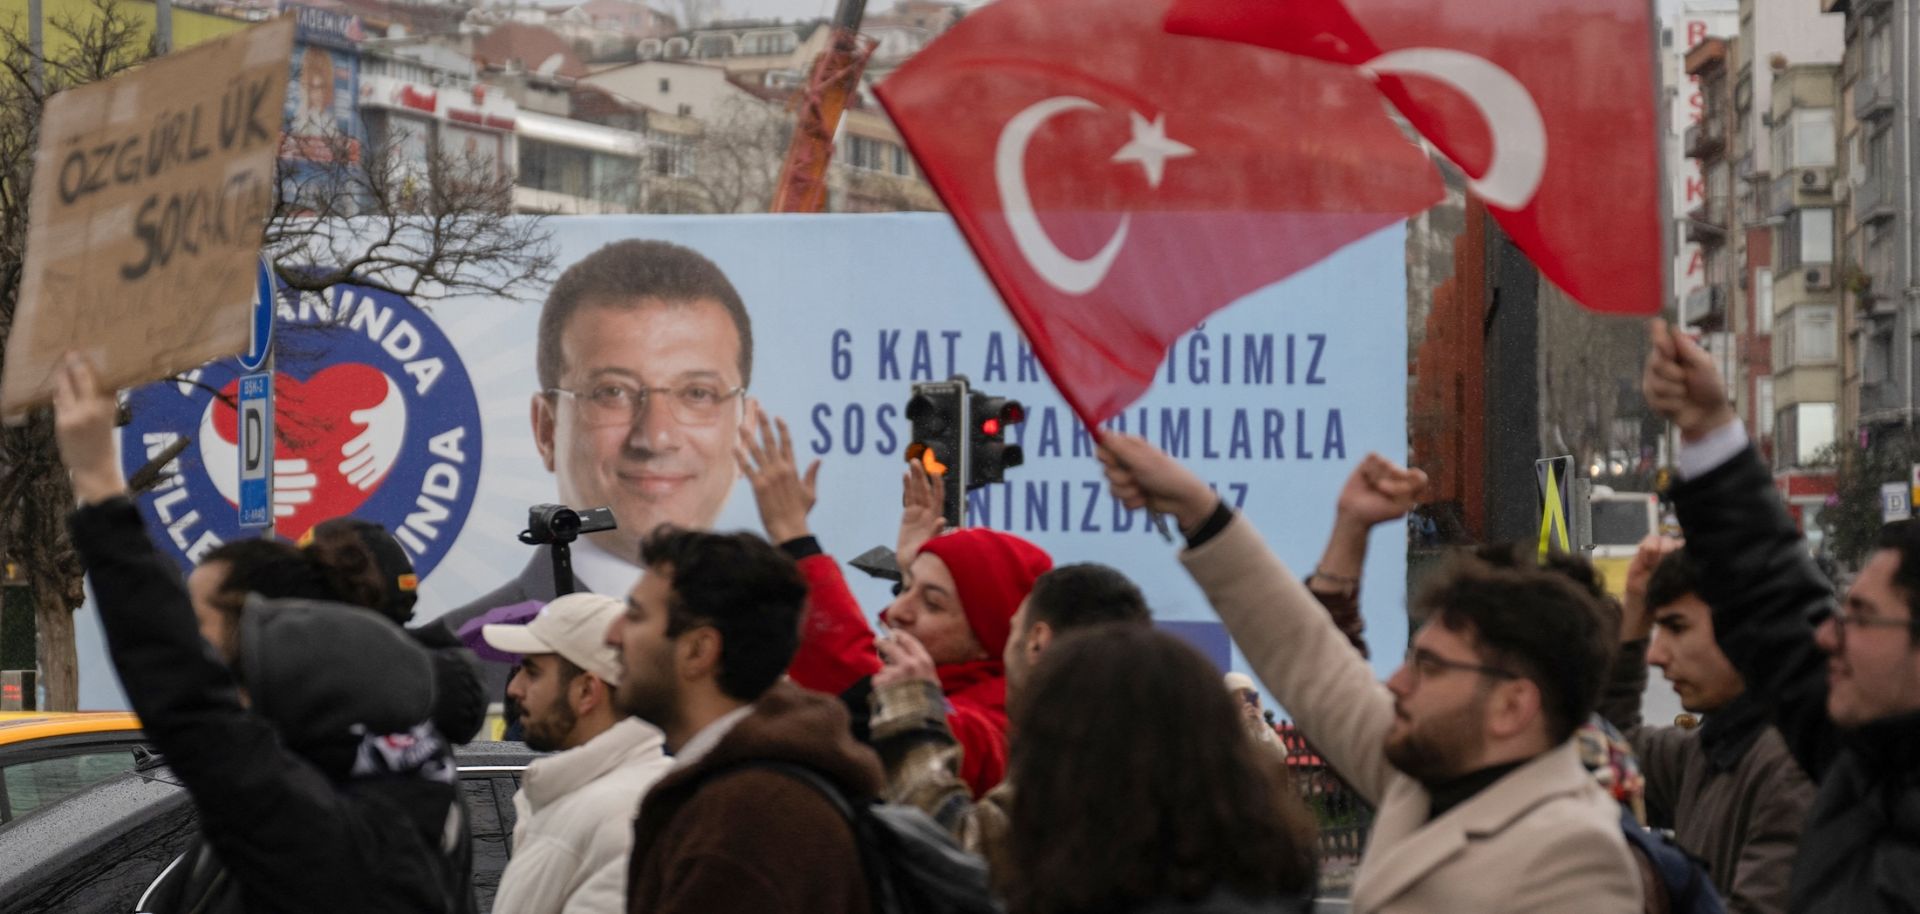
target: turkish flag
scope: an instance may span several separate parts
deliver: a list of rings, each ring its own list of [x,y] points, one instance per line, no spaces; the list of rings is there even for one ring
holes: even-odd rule
[[[1213,312],[1441,199],[1442,188],[1427,155],[1396,128],[1374,88],[1351,68],[1165,32],[1168,0],[999,0],[970,14],[877,87],[878,94],[1055,383],[1082,421],[1094,426],[1143,394],[1171,342]]]
[[[1647,0],[1530,0],[1524,3],[1413,0],[1174,0],[1166,26],[1170,32],[1243,42],[1351,66],[1371,78],[1414,127],[1466,173],[1498,222],[1550,280],[1592,310],[1621,314],[1656,314],[1665,300],[1653,64],[1654,30]]]

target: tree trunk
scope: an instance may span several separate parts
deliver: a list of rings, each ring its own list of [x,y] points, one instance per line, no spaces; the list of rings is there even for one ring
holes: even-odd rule
[[[62,588],[50,587],[45,581],[36,581],[34,587],[38,650],[38,663],[46,696],[46,710],[70,711],[78,709],[78,683],[74,612],[63,599]]]

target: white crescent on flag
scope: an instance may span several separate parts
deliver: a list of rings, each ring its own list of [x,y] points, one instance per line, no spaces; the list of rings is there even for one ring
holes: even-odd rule
[[[1127,239],[1132,214],[1124,214],[1117,228],[1098,252],[1085,259],[1074,258],[1059,249],[1040,222],[1034,210],[1025,173],[1026,152],[1034,134],[1053,117],[1074,110],[1101,110],[1095,102],[1076,96],[1055,96],[1028,106],[1009,120],[998,138],[995,155],[995,179],[1005,217],[1018,249],[1031,267],[1047,283],[1065,294],[1082,295],[1101,285]],[[1150,121],[1136,112],[1130,112],[1132,129],[1131,141],[1111,157],[1110,161],[1140,163],[1150,187],[1158,188],[1163,178],[1166,159],[1194,155],[1193,148],[1167,138],[1164,114]]]
[[[1480,113],[1490,133],[1494,153],[1483,175],[1468,180],[1474,191],[1490,205],[1512,211],[1524,210],[1532,201],[1545,173],[1548,139],[1540,110],[1525,86],[1508,71],[1481,57],[1461,51],[1441,48],[1410,48],[1381,54],[1359,68],[1377,81],[1379,74],[1421,76],[1442,82],[1470,100]]]
[[[1040,223],[1033,208],[1024,171],[1026,151],[1034,133],[1052,117],[1068,111],[1100,108],[1094,102],[1075,96],[1056,96],[1031,105],[1010,119],[999,136],[995,157],[995,174],[1004,214],[1016,244],[1031,267],[1050,285],[1067,294],[1082,295],[1098,286],[1104,279],[1125,242],[1131,217],[1126,214],[1107,243],[1092,257],[1077,260],[1061,251]]]

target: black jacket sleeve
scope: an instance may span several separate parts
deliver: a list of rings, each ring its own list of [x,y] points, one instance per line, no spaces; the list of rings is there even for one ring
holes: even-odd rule
[[[347,827],[337,793],[324,773],[285,747],[273,725],[243,707],[234,675],[199,634],[194,612],[177,570],[155,550],[131,501],[119,498],[77,509],[69,518],[71,535],[93,589],[110,655],[145,733],[196,802],[205,834],[223,861],[245,883],[249,871],[283,881],[291,895],[299,890],[300,873],[314,871],[314,855],[345,846]]]
[[[1828,688],[1825,656],[1815,643],[1813,617],[1833,608],[1834,594],[1787,512],[1766,467],[1751,446],[1736,457],[1707,474],[1676,487],[1674,495],[1688,554],[1700,569],[1701,595],[1712,609],[1716,640],[1754,693],[1771,708],[1775,722],[1800,766],[1817,783],[1838,750],[1836,731],[1825,713]]]

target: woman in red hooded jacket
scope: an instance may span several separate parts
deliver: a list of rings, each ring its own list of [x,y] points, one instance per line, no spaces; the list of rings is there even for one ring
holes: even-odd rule
[[[904,578],[895,600],[880,616],[896,637],[877,641],[835,562],[807,530],[806,515],[813,503],[818,461],[801,478],[784,421],[777,432],[762,412],[758,439],[743,427],[739,460],[742,471],[752,484],[769,537],[796,560],[811,589],[801,646],[789,668],[789,677],[806,688],[842,696],[854,713],[856,732],[865,739],[868,699],[876,679],[925,674],[912,667],[885,667],[881,653],[895,650],[890,641],[907,642],[910,656],[930,658],[946,704],[945,722],[962,748],[961,775],[977,799],[1003,778],[1008,757],[1003,654],[1014,616],[1038,576],[1053,567],[1047,552],[1020,537],[981,528],[965,528],[932,537],[942,526],[936,485],[923,473],[909,472],[898,555]]]

